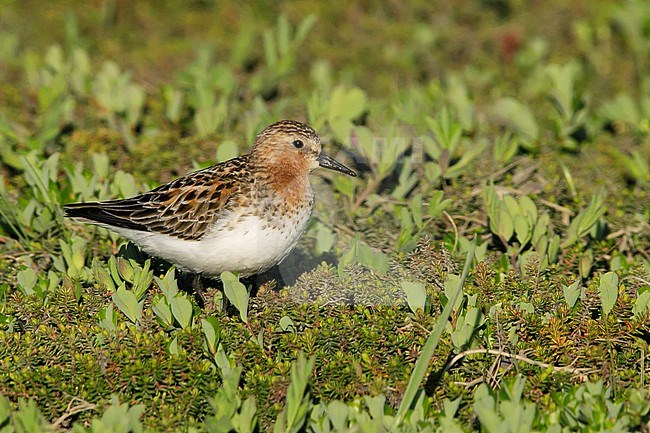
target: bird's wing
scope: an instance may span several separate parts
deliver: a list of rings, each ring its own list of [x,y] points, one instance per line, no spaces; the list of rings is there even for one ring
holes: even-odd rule
[[[162,185],[146,193],[127,199],[100,202],[68,204],[64,206],[65,216],[79,219],[105,226],[166,234],[180,239],[193,240],[200,239],[212,223],[216,222],[228,209],[230,204],[250,183],[247,167],[247,154],[202,170],[194,172]],[[243,201],[247,197],[238,197]]]

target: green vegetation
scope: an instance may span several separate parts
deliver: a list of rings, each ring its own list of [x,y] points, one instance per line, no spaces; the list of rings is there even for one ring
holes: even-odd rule
[[[37,2],[8,0],[0,7],[0,432],[273,431],[277,432],[414,431],[559,432],[646,431],[650,430],[649,350],[650,314],[650,4],[643,0],[551,2],[484,1],[387,3],[374,1],[328,5],[307,1],[274,6],[206,1],[81,2],[65,0],[44,8]],[[61,204],[129,196],[191,170],[247,151],[256,133],[282,117],[306,121],[320,132],[328,152],[359,171],[358,179],[321,173],[312,176],[318,199],[311,225],[296,251],[278,269],[286,285],[269,275],[256,291],[232,274],[223,274],[223,291],[209,287],[207,304],[201,307],[181,274],[105,230],[62,220]]]

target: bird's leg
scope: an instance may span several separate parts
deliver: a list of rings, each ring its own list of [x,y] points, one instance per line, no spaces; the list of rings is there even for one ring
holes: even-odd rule
[[[194,292],[198,295],[204,306],[206,304],[205,293],[202,278],[202,274],[200,273],[195,273],[193,278],[193,282],[192,284]]]

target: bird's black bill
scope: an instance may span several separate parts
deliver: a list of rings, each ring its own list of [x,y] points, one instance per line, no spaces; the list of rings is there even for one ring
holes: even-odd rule
[[[317,160],[318,160],[320,167],[327,168],[333,170],[338,171],[351,176],[356,177],[357,175],[355,172],[345,166],[324,153],[322,151]]]

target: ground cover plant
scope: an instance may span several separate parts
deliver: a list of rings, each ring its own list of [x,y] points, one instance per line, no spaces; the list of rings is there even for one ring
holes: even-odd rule
[[[288,2],[280,6],[204,1],[56,3],[45,9],[32,2],[2,2],[0,23],[0,431],[206,431],[210,432],[459,431],[516,432],[545,431],[650,431],[648,346],[650,323],[650,5],[646,1],[549,2],[482,1],[389,3],[369,1],[326,6],[317,2]],[[306,121],[322,135],[326,151],[359,172],[359,178],[314,174],[317,202],[309,229],[296,250],[276,271],[251,282],[226,273],[203,306],[187,288],[186,276],[105,230],[63,221],[61,206],[65,203],[127,197],[187,172],[247,152],[257,131],[283,117]]]

